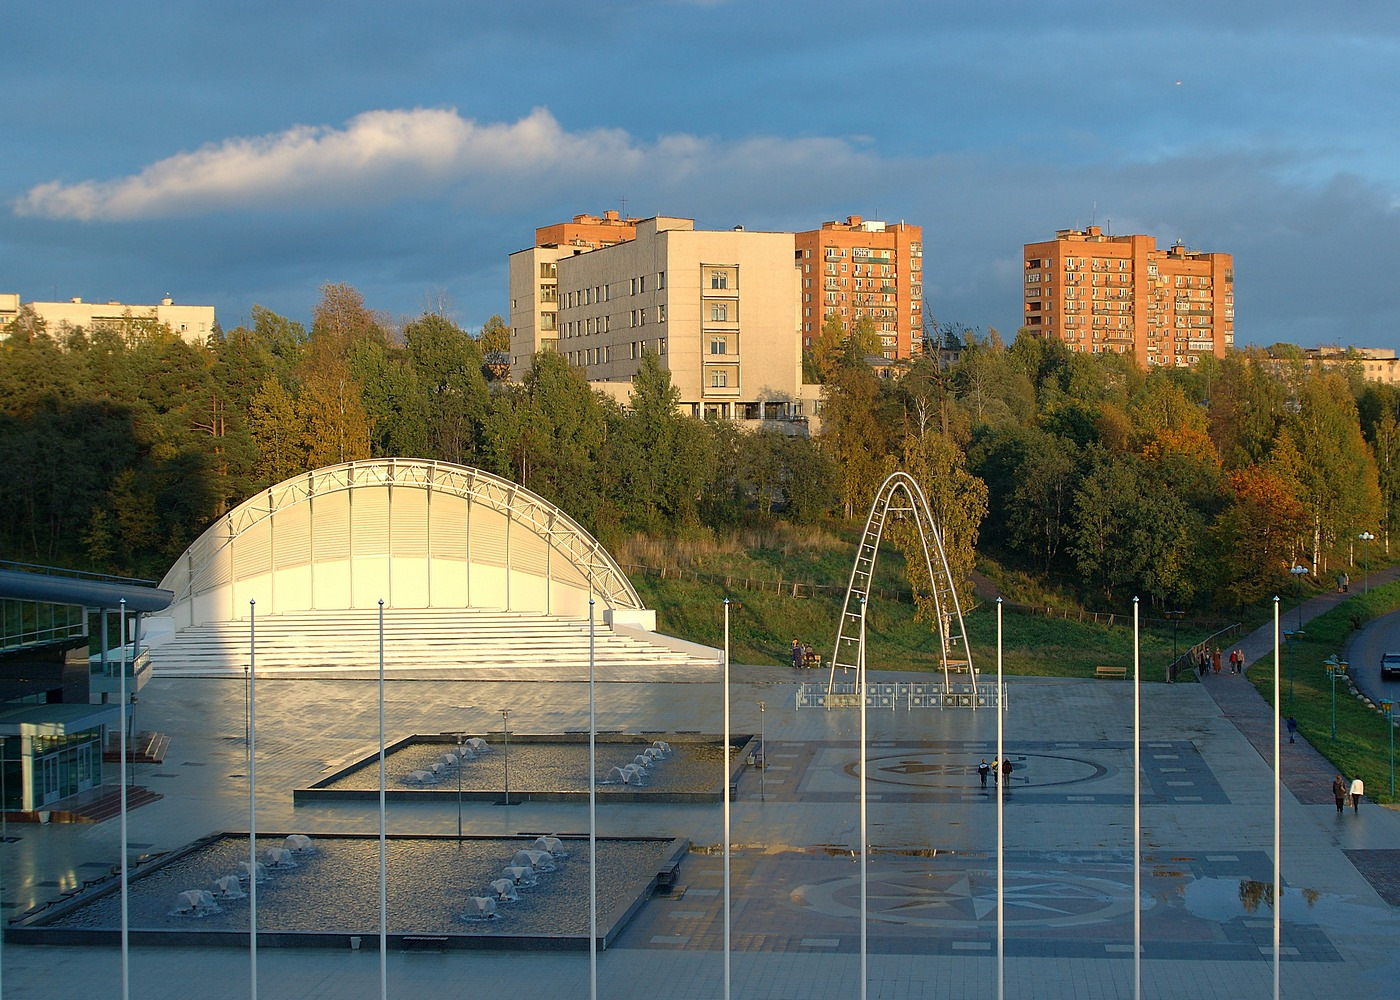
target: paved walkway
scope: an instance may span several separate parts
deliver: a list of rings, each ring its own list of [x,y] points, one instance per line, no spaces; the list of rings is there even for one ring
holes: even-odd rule
[[[1202,682],[1224,715],[1245,737],[1266,762],[1274,759],[1275,715],[1269,703],[1245,676],[1208,672]],[[1308,804],[1333,804],[1332,782],[1337,772],[1335,766],[1299,733],[1295,744],[1282,739],[1283,783],[1299,801]],[[1331,590],[1304,601],[1300,608],[1295,606],[1282,616],[1280,626],[1286,630],[1296,628],[1300,618],[1304,625],[1354,596]],[[1223,651],[1226,657],[1232,649],[1242,649],[1247,666],[1273,654],[1275,644],[1274,627],[1271,621],[1250,633]],[[1400,579],[1400,565],[1369,573],[1370,585],[1379,585]]]

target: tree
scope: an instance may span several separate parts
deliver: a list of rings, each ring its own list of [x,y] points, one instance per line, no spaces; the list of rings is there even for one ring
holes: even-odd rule
[[[482,327],[477,339],[482,355],[498,352],[508,353],[510,349],[510,329],[500,315],[492,315]]]
[[[970,577],[975,565],[979,529],[988,508],[988,490],[984,482],[966,471],[964,454],[947,437],[935,432],[919,434],[911,431],[905,435],[899,464],[919,485],[928,501],[935,528],[939,534],[953,585],[959,588],[961,601],[967,602],[971,598]],[[933,618],[935,606],[932,586],[913,524],[908,521],[896,521],[888,527],[892,540],[904,554],[916,603],[926,621]],[[945,602],[949,595],[939,595],[939,600]]]
[[[884,457],[888,449],[886,424],[881,412],[880,381],[865,363],[846,362],[834,369],[824,388],[821,439],[839,471],[841,500],[847,519],[868,507],[883,477]]]
[[[303,389],[296,399],[297,415],[305,433],[306,468],[312,469],[370,457],[370,426],[363,407],[361,389],[351,376],[344,362],[332,360],[307,376]]]
[[[1217,595],[1239,607],[1264,599],[1287,585],[1292,553],[1297,537],[1308,529],[1307,514],[1290,489],[1290,485],[1280,474],[1261,468],[1251,467],[1233,471],[1228,475],[1229,501],[1212,527],[1211,536],[1215,547],[1218,578]]]
[[[250,403],[248,421],[250,433],[257,449],[255,472],[260,481],[269,485],[279,483],[292,476],[313,467],[308,464],[307,432],[300,419],[294,399],[277,378],[268,376]]]

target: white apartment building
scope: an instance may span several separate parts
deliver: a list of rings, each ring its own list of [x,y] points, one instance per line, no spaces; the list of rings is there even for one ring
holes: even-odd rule
[[[100,303],[84,302],[82,298],[75,297],[63,302],[27,301],[22,303],[17,293],[0,293],[0,328],[17,318],[24,307],[32,309],[37,317],[44,322],[50,335],[58,335],[65,327],[89,330],[99,327],[119,328],[134,320],[151,320],[168,325],[173,332],[189,343],[202,346],[216,323],[214,306],[186,305],[176,304],[170,296],[165,296],[158,305],[130,305],[115,301]]]
[[[556,350],[585,372],[589,383],[625,402],[645,352],[655,353],[670,372],[684,411],[696,416],[752,421],[789,421],[812,414],[812,401],[804,401],[801,378],[800,279],[792,233],[696,230],[691,219],[660,217],[635,221],[635,237],[596,248],[577,244],[538,245],[510,255],[511,378],[522,378],[537,350]]]

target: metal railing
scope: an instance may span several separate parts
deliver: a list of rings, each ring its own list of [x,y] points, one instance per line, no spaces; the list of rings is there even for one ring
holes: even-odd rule
[[[1005,683],[999,700],[995,685],[982,684],[975,686],[971,683],[913,682],[871,682],[865,685],[864,704],[867,709],[895,710],[936,709],[965,709],[990,708],[1007,704]],[[798,686],[795,699],[795,708],[819,708],[828,710],[861,707],[861,695],[853,683],[832,685],[804,683]]]

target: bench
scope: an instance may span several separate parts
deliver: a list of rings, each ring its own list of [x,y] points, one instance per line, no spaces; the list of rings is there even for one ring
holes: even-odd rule
[[[1123,666],[1100,665],[1095,667],[1095,675],[1097,679],[1126,679],[1127,673],[1127,667]]]
[[[412,951],[441,953],[445,951],[447,940],[446,935],[406,935],[401,939],[403,951],[408,952]]]

